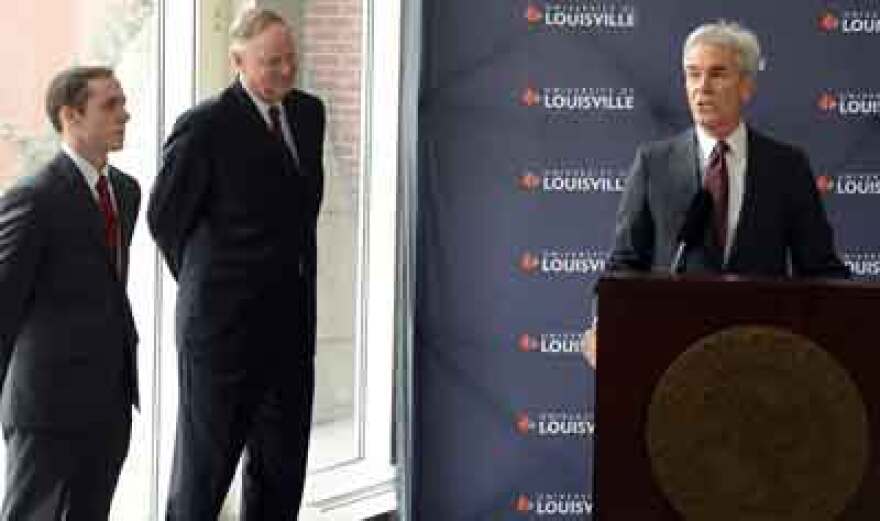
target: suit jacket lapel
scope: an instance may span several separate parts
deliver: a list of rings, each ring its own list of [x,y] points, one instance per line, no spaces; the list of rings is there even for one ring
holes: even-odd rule
[[[755,185],[761,170],[761,162],[758,157],[761,155],[760,146],[754,132],[747,127],[746,169],[744,174],[743,197],[742,203],[734,234],[729,257],[725,267],[730,268],[734,266],[738,256],[743,237],[748,236],[753,219],[755,200]]]
[[[126,192],[125,185],[121,178],[121,174],[114,168],[110,166],[109,173],[110,181],[112,185],[115,198],[120,226],[121,237],[126,245],[133,232],[133,225],[134,213],[131,207],[131,199]]]
[[[106,246],[104,237],[103,218],[92,193],[79,169],[67,155],[62,152],[57,155],[51,164],[59,176],[69,187],[72,195],[71,200],[78,214],[82,216],[83,221],[86,225],[89,236],[96,245],[106,251]]]
[[[688,130],[674,140],[670,154],[670,171],[676,172],[675,184],[676,196],[681,196],[690,201],[701,185],[701,178],[698,166],[698,157],[696,136],[693,130]]]
[[[259,110],[239,80],[236,80],[228,90],[229,93],[246,114],[246,119],[261,128],[255,132],[261,132],[267,139],[276,140]],[[288,174],[298,172],[297,165],[292,161],[292,157],[288,150],[286,153],[279,144],[278,149],[279,153],[283,154],[284,169]],[[298,133],[292,117],[288,102],[286,100],[282,105],[285,111],[285,115],[294,137],[295,146],[299,147],[298,139],[297,135]]]
[[[303,127],[297,117],[298,115],[296,108],[298,101],[295,91],[292,91],[283,104],[285,112],[285,116],[290,127],[296,153],[293,158],[294,162],[294,167],[300,175],[307,173],[303,170],[301,152],[305,150],[303,142]]]
[[[702,177],[700,165],[699,147],[695,130],[691,128],[683,133],[674,141],[670,159],[672,170],[679,173],[675,182],[678,189],[676,193],[676,201],[681,201],[680,206],[684,212],[689,208],[693,198],[702,187]],[[723,251],[716,246],[708,225],[707,226],[702,249],[703,261],[707,267],[720,270],[723,262]]]
[[[241,84],[240,80],[236,80],[228,89],[229,94],[241,108],[249,122],[260,129],[256,131],[262,132],[267,136],[271,136],[271,132],[259,110]]]
[[[93,244],[105,258],[108,269],[114,277],[118,277],[113,256],[108,250],[104,234],[104,219],[92,192],[78,168],[68,156],[62,152],[57,155],[52,164],[57,174],[68,186],[72,204],[76,213],[75,218],[81,218],[86,227],[88,236]],[[117,194],[117,206],[122,198]]]
[[[112,185],[117,208],[118,220],[120,224],[120,259],[121,279],[124,283],[127,279],[127,270],[129,258],[128,252],[131,238],[133,234],[134,221],[136,218],[135,210],[132,206],[132,197],[128,194],[125,183],[120,172],[111,166],[108,173]]]

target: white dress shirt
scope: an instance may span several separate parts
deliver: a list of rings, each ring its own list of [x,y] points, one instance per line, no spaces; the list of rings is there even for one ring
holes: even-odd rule
[[[747,130],[742,120],[734,131],[724,140],[729,148],[725,158],[728,175],[728,208],[727,231],[727,243],[724,248],[724,257],[727,261],[735,235],[744,197],[746,168],[747,164]],[[701,179],[705,176],[710,156],[718,140],[696,125],[696,131],[699,153]]]
[[[281,103],[273,104],[279,109],[279,113],[283,138],[295,161],[298,162],[298,156],[292,131],[286,115],[286,111]],[[243,74],[239,76],[241,84],[257,108],[269,129],[272,126],[269,114],[269,110],[272,105],[266,102],[253,93],[248,87]]]

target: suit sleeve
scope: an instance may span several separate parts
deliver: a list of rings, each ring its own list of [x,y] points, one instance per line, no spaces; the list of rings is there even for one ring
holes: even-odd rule
[[[131,217],[132,226],[129,231],[129,235],[126,239],[128,244],[130,245],[135,227],[140,208],[141,200],[141,190],[140,185],[134,178],[128,177],[129,183],[129,187],[128,191],[130,199]]]
[[[36,213],[35,196],[31,188],[14,188],[0,199],[0,389],[2,387],[11,357],[14,343],[29,306],[41,248]]]
[[[654,254],[654,223],[648,203],[647,190],[648,170],[645,157],[645,149],[640,147],[637,151],[617,213],[615,224],[613,248],[607,266],[607,270],[628,270],[649,271],[652,265]]]
[[[204,140],[203,131],[196,125],[190,115],[184,115],[178,121],[163,148],[162,165],[152,190],[147,209],[148,226],[173,276],[177,279],[187,238],[196,224],[207,192],[211,159],[209,154],[201,144]]]
[[[821,277],[846,278],[850,275],[849,270],[841,261],[835,250],[833,232],[828,220],[821,200],[815,185],[814,177],[807,158],[801,153],[796,152],[794,186],[791,187],[788,211],[788,240],[791,257],[792,270],[795,277]]]
[[[322,203],[324,186],[323,187],[324,172],[323,167],[324,147],[326,119],[325,107],[321,101],[317,99],[317,120],[316,124],[317,148],[317,169],[320,182],[318,188],[318,196],[316,214]]]

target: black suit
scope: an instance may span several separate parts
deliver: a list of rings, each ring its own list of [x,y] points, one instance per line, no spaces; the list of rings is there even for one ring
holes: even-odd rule
[[[747,129],[747,162],[742,206],[728,257],[725,262],[721,250],[715,245],[710,232],[688,255],[687,270],[770,276],[814,276],[847,277],[849,272],[835,253],[832,232],[817,192],[808,160],[800,150]],[[695,130],[689,130],[673,138],[644,145],[638,150],[617,215],[614,245],[609,261],[609,269],[668,270],[675,253],[679,233],[691,201],[701,185]]]
[[[121,274],[103,236],[104,221],[96,201],[82,174],[67,155],[60,153],[36,175],[22,179],[0,199],[0,375],[2,382],[0,409],[8,450],[7,492],[3,507],[3,519],[48,519],[60,515],[56,510],[68,508],[67,519],[99,519],[106,516],[121,465],[127,452],[132,404],[137,404],[136,355],[137,336],[125,288],[127,276],[128,251],[140,201],[140,191],[136,180],[111,167],[108,175],[115,197],[121,231]]]
[[[314,389],[316,222],[322,196],[324,109],[319,99],[300,91],[291,92],[282,103],[295,141],[295,155],[274,135],[238,81],[215,98],[205,101],[180,117],[164,148],[163,165],[151,195],[148,212],[149,226],[178,284],[177,319],[180,384],[180,408],[167,518],[191,521],[215,519],[243,446],[245,450],[243,519],[291,519],[298,510],[304,478]]]

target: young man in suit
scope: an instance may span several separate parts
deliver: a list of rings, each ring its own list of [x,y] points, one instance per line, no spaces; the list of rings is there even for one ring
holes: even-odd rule
[[[719,22],[699,26],[686,39],[683,50],[685,88],[694,127],[672,138],[643,145],[638,149],[618,211],[613,248],[608,263],[608,270],[669,271],[679,250],[680,234],[695,195],[704,190],[710,200],[704,226],[697,226],[698,236],[687,247],[681,262],[684,271],[784,277],[848,277],[849,271],[835,253],[833,235],[817,192],[813,175],[804,152],[763,135],[743,122],[743,109],[755,93],[761,51],[756,35],[735,23]],[[595,366],[595,340],[591,331],[585,335],[584,348],[589,361]]]
[[[231,56],[239,78],[226,90],[180,116],[165,146],[163,164],[149,201],[148,218],[150,228],[177,282],[177,338],[180,381],[179,415],[167,512],[167,520],[215,520],[240,456],[244,451],[242,520],[294,519],[298,512],[305,475],[314,388],[316,223],[322,196],[324,109],[320,100],[293,87],[296,66],[292,32],[284,19],[269,9],[246,10],[231,28]]]
[[[51,82],[46,98],[47,115],[61,136],[62,150],[36,174],[22,179],[0,199],[0,414],[8,452],[6,491],[2,508],[2,520],[106,520],[117,479],[128,449],[132,406],[137,404],[136,356],[137,335],[126,290],[128,251],[140,201],[138,182],[108,164],[108,153],[122,148],[128,115],[123,90],[110,69],[99,67],[73,67],[58,74]]]

